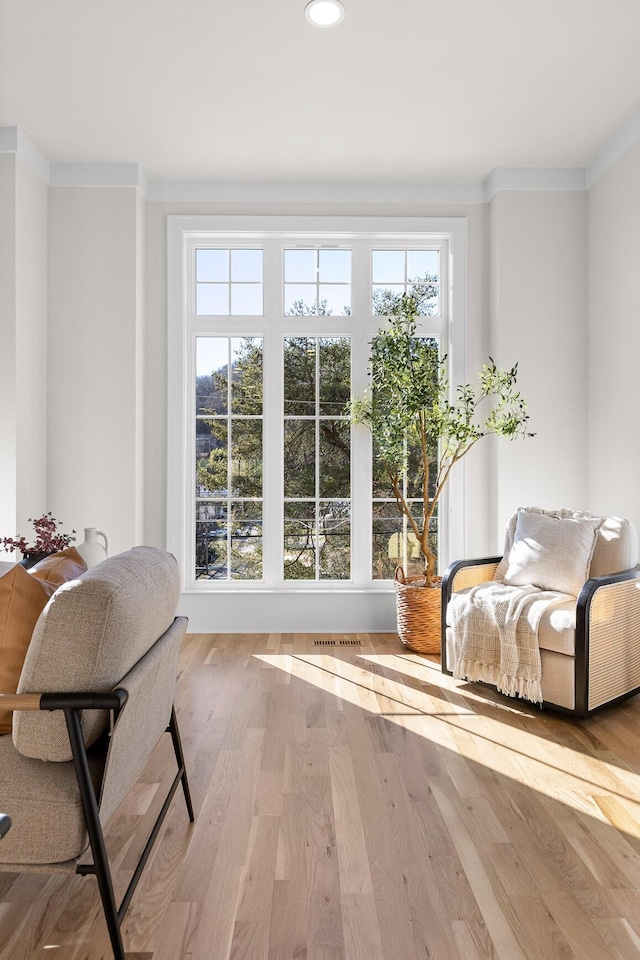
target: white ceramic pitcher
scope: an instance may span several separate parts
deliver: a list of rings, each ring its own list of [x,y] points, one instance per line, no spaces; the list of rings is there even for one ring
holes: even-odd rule
[[[106,534],[96,528],[84,528],[84,542],[78,545],[76,549],[80,554],[89,568],[94,567],[108,556],[108,540]],[[104,545],[97,540],[98,536],[104,539]]]

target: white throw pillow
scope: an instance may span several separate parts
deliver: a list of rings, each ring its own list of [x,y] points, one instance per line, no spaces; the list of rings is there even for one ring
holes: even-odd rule
[[[518,514],[513,544],[509,553],[505,582],[514,585],[530,584],[545,589],[570,594],[577,597],[588,575],[598,529],[602,522],[602,518],[586,519],[561,518],[520,510]]]

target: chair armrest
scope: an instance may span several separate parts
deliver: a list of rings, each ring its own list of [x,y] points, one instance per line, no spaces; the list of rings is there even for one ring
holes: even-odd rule
[[[442,577],[441,593],[441,669],[443,673],[451,674],[447,661],[446,640],[446,620],[447,606],[454,592],[492,580],[496,569],[502,557],[498,556],[455,561],[447,569]]]
[[[618,573],[590,579],[584,585],[578,598],[576,609],[576,675],[581,679],[576,685],[576,705],[582,715],[630,693],[640,686],[640,569],[634,568]]]
[[[42,694],[35,693],[29,694],[0,694],[0,710],[12,711],[19,710],[28,711],[41,710],[40,706]]]
[[[449,600],[453,592],[457,592],[468,587],[492,580],[502,556],[454,561],[448,568],[442,577],[442,587],[443,599]]]
[[[39,693],[0,695],[0,709],[11,711],[23,711],[44,710],[49,711],[70,709],[81,710],[120,710],[127,701],[128,695],[125,690],[119,689],[103,693],[89,692],[71,692]]]

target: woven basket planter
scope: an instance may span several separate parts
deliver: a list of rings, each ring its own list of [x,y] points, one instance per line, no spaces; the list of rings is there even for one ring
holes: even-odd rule
[[[412,651],[424,654],[440,654],[441,646],[441,577],[434,578],[432,587],[425,587],[423,576],[406,578],[402,567],[397,567],[395,573],[395,579],[398,634],[403,644]]]

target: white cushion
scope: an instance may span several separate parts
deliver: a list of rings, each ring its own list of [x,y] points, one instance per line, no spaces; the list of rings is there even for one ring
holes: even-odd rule
[[[506,531],[503,557],[493,578],[497,580],[503,579],[508,565],[508,555],[513,543],[518,514],[522,510],[532,513],[561,518],[580,519],[598,519],[602,521],[597,533],[589,574],[589,578],[616,573],[633,568],[638,561],[638,535],[631,521],[617,517],[595,517],[591,514],[565,508],[550,510],[530,506],[516,511],[509,520]]]
[[[561,518],[520,510],[517,517],[513,545],[509,553],[507,569],[503,578],[505,582],[514,585],[530,584],[545,589],[577,596],[588,577],[597,531],[603,521],[599,518]]]

